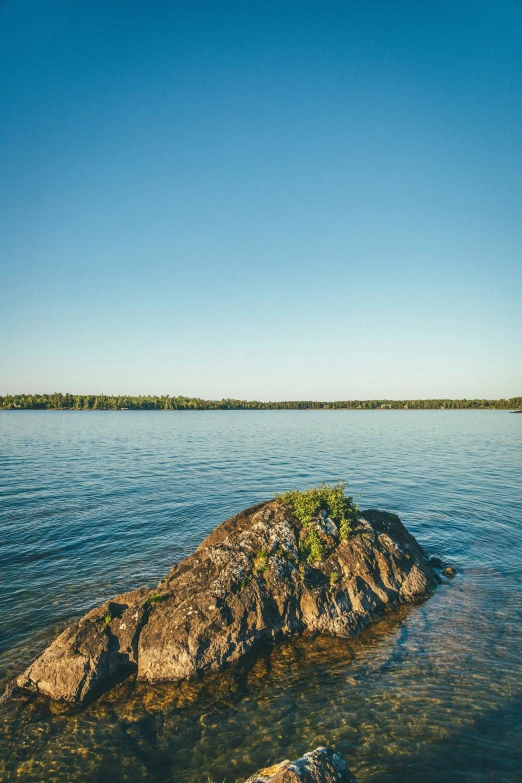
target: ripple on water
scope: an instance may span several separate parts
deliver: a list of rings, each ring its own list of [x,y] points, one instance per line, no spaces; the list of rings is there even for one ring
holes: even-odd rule
[[[0,584],[0,663],[3,682],[27,662],[63,625],[109,595],[140,584],[153,584],[180,558],[194,549],[215,524],[238,510],[293,485],[345,477],[361,506],[395,510],[428,550],[458,565],[458,577],[443,584],[430,601],[391,613],[356,640],[298,639],[281,645],[221,675],[211,675],[197,682],[148,686],[131,681],[121,683],[95,703],[79,709],[40,701],[0,708],[0,777],[25,781],[178,781],[200,783],[207,778],[232,781],[280,758],[296,756],[321,743],[337,745],[363,783],[431,783],[445,778],[480,783],[522,781],[522,702],[519,655],[522,606],[519,567],[522,551],[521,418],[498,412],[279,412],[77,413],[32,412],[0,414],[0,522],[3,532]]]

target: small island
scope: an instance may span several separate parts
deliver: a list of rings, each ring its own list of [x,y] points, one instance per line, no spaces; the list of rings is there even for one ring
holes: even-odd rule
[[[376,510],[359,511],[352,498],[345,495],[345,484],[339,481],[336,486],[323,485],[301,492],[294,490],[253,506],[219,525],[193,554],[175,565],[155,589],[143,588],[124,593],[100,605],[62,632],[7,689],[6,697],[33,692],[61,701],[83,702],[109,687],[114,680],[136,671],[138,679],[152,683],[193,678],[207,671],[222,669],[263,645],[296,634],[322,634],[348,638],[357,635],[388,608],[430,596],[440,580],[435,566],[395,514]]]

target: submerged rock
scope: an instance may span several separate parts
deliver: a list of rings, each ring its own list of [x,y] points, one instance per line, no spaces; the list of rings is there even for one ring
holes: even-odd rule
[[[336,524],[323,514],[312,522],[321,543],[322,558],[314,563],[304,558],[302,540],[305,531],[288,506],[274,500],[253,506],[219,525],[192,555],[179,562],[154,590],[142,589],[120,595],[95,609],[61,633],[14,682],[15,687],[37,692],[58,700],[82,702],[129,671],[137,671],[138,679],[150,682],[186,680],[209,670],[220,670],[263,644],[303,632],[344,637],[353,637],[388,608],[430,596],[439,580],[418,542],[407,531],[396,515],[374,510],[360,513],[347,540],[341,540]]]
[[[325,747],[320,747],[315,750],[294,761],[284,761],[269,768],[264,769],[249,778],[245,783],[357,783],[356,779],[349,771],[341,754]]]

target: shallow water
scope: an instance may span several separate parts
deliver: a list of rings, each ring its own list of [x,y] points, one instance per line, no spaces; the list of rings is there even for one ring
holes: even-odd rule
[[[446,779],[478,783],[517,783],[522,780],[521,582],[522,532],[522,417],[499,411],[367,411],[43,412],[0,412],[0,687],[26,664],[60,628],[98,602],[124,589],[153,584],[179,559],[192,550],[216,524],[245,507],[291,486],[343,477],[362,508],[379,507],[396,512],[425,548],[456,565],[459,574],[426,602],[391,614],[351,642],[323,638],[285,643],[225,673],[190,683],[149,687],[126,680],[89,707],[74,708],[40,702],[0,707],[0,779],[23,781],[173,781],[201,783],[208,777],[231,782],[283,757],[294,757],[322,743],[338,747],[362,783],[434,783]]]

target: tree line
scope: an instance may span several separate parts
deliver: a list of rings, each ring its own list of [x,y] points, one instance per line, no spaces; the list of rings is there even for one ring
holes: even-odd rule
[[[509,410],[522,408],[522,397],[495,399],[437,399],[415,400],[354,400],[329,402],[325,401],[291,401],[269,402],[230,399],[214,400],[206,400],[191,397],[162,395],[133,396],[103,395],[81,395],[55,393],[51,394],[21,394],[0,396],[0,408],[7,409],[87,410],[266,410],[363,409],[500,409]]]

